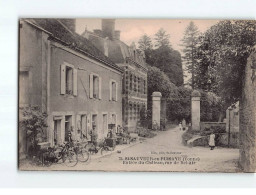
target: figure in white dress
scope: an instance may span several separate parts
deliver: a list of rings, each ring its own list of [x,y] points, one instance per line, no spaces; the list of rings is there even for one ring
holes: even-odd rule
[[[213,133],[210,134],[209,143],[210,149],[213,150],[215,146],[215,134]]]
[[[179,125],[179,129],[182,130],[182,123],[180,121]]]

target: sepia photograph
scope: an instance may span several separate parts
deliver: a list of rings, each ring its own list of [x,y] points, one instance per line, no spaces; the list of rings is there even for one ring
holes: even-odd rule
[[[21,17],[18,22],[18,151],[18,171],[99,171],[122,172],[208,172],[233,173],[256,172],[256,20],[158,19],[94,18],[31,18]]]

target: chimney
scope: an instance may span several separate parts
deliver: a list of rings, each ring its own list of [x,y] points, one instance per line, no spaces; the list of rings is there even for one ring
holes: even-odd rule
[[[120,40],[120,32],[121,31],[117,30],[115,31],[114,32],[114,38],[118,40]]]
[[[107,37],[111,40],[113,40],[113,39],[115,36],[115,19],[102,19],[102,35],[104,38]]]

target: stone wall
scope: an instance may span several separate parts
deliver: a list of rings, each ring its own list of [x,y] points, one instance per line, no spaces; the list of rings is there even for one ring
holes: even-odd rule
[[[255,172],[256,170],[256,136],[255,138],[256,132],[256,117],[255,113],[256,109],[256,77],[255,73],[256,67],[256,53],[255,51],[249,56],[245,70],[245,75],[243,83],[242,96],[240,107],[240,157],[239,162],[242,169],[246,172]]]
[[[226,123],[224,122],[200,122],[200,130],[203,131],[206,129],[208,129],[216,127],[220,127],[224,129],[225,129],[226,125]]]

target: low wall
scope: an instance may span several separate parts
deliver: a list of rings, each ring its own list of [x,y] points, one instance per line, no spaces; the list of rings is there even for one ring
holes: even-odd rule
[[[190,132],[185,132],[182,136],[182,141],[184,145],[187,145],[191,147],[199,146],[203,146],[207,147],[209,142],[209,134],[202,135],[198,134],[194,134]],[[228,135],[229,137],[228,133],[216,133],[215,142],[216,146],[224,147],[228,147]],[[232,148],[238,148],[239,146],[239,133],[237,132],[231,132],[230,135],[230,144],[229,146]]]
[[[226,123],[224,122],[200,122],[200,130],[203,131],[206,129],[214,128],[215,127],[219,127],[225,129],[226,127]]]

